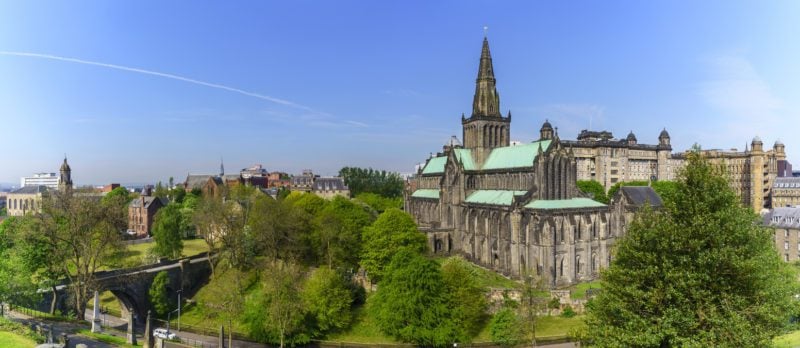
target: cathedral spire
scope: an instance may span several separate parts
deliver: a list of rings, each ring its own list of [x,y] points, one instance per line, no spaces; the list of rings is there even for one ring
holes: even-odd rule
[[[479,67],[473,104],[473,111],[472,116],[495,117],[502,117],[499,110],[499,96],[496,90],[496,82],[493,70],[492,60],[489,48],[488,38],[484,37]]]
[[[220,177],[223,177],[224,175],[224,163],[222,158],[221,156],[220,169]]]

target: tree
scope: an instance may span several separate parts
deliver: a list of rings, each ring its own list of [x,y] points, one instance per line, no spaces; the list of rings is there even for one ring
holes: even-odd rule
[[[393,258],[386,271],[384,279],[379,283],[378,289],[369,300],[370,307],[381,331],[401,341],[414,343],[423,346],[440,346],[449,345],[466,335],[453,321],[453,310],[449,306],[449,299],[439,266],[435,261],[429,260],[415,252],[408,249],[401,249]]]
[[[329,268],[335,267],[352,268],[357,267],[362,246],[362,231],[373,222],[373,218],[362,207],[343,197],[337,196],[320,211],[315,218],[315,227],[311,237],[313,246],[317,253],[320,261],[327,264]]]
[[[37,300],[37,289],[39,288],[34,279],[31,268],[36,262],[27,258],[21,251],[26,248],[20,246],[19,237],[21,226],[24,222],[19,220],[30,219],[29,217],[25,217],[19,218],[11,217],[0,222],[0,303],[30,304]]]
[[[453,309],[453,316],[455,321],[463,330],[466,335],[458,340],[465,343],[480,332],[487,306],[486,295],[486,288],[480,286],[477,280],[476,269],[462,257],[451,257],[444,261],[442,265],[443,280],[446,288],[445,292],[449,297],[449,307]]]
[[[158,211],[155,216],[153,227],[153,236],[155,243],[153,250],[156,255],[173,259],[180,258],[183,247],[181,228],[182,217],[180,211],[180,206],[175,203],[169,203]]]
[[[331,331],[343,329],[349,326],[352,319],[350,307],[353,302],[352,294],[343,277],[335,271],[328,268],[323,267],[315,270],[306,282],[303,291],[303,300],[308,312],[313,319],[317,335],[325,334]]]
[[[798,292],[796,278],[790,266],[781,261],[772,244],[772,232],[759,223],[759,219],[748,207],[743,207],[729,185],[723,170],[710,164],[697,153],[690,153],[686,165],[679,175],[674,198],[669,200],[662,211],[655,212],[647,208],[638,214],[625,236],[617,241],[615,257],[609,268],[602,273],[603,289],[589,305],[587,320],[587,334],[590,341],[600,346],[733,346],[737,347],[770,346],[771,340],[787,324],[794,305],[792,296]]]
[[[193,219],[195,211],[199,204],[201,198],[190,193],[185,196],[182,203],[180,207],[181,223],[181,229],[183,237],[187,238],[196,236],[196,226]]]
[[[427,239],[424,234],[418,231],[416,224],[410,215],[397,209],[389,209],[380,215],[374,223],[364,229],[363,238],[364,243],[361,261],[361,265],[368,273],[372,281],[379,282],[384,274],[384,269],[389,263],[394,255],[402,249],[409,249],[417,253],[427,252]]]
[[[249,301],[244,319],[250,330],[250,335],[262,342],[277,343],[283,348],[287,343],[291,345],[307,343],[310,338],[304,325],[306,310],[301,296],[302,272],[298,266],[280,261],[275,261],[267,269],[269,276],[264,279],[262,290],[257,292]]]
[[[128,203],[130,202],[130,192],[124,187],[121,186],[116,188],[104,195],[102,199],[103,203],[108,204],[108,202],[114,201],[118,197],[122,197],[121,199]]]
[[[344,167],[339,172],[339,176],[343,178],[350,191],[353,196],[357,196],[364,192],[371,192],[385,197],[394,198],[402,196],[404,186],[403,179],[396,173],[374,170],[371,168],[366,169],[364,168]]]
[[[155,310],[158,315],[163,317],[168,313],[173,310],[173,305],[169,299],[167,288],[169,281],[168,273],[165,271],[160,271],[155,277],[148,291],[149,299]]]
[[[364,203],[368,205],[379,213],[381,213],[388,209],[392,208],[401,209],[403,206],[403,200],[400,196],[392,198],[385,197],[375,193],[368,192],[364,192],[356,196],[355,199]]]
[[[516,312],[512,308],[504,307],[493,316],[489,324],[489,328],[492,342],[503,347],[514,347],[523,341],[524,337],[524,331],[523,324]]]
[[[84,320],[86,304],[95,288],[95,273],[102,267],[108,266],[121,248],[121,232],[127,225],[127,220],[124,215],[124,201],[117,199],[102,203],[88,195],[79,194],[71,190],[66,192],[52,191],[42,200],[41,214],[35,215],[37,227],[48,244],[48,250],[53,253],[52,258],[60,261],[59,265],[68,279],[76,308],[77,319]]]
[[[605,190],[603,186],[599,182],[592,180],[578,180],[577,185],[580,191],[587,194],[591,194],[594,200],[603,203],[607,204],[609,201],[609,197],[605,194]]]
[[[661,198],[663,202],[675,202],[675,194],[677,190],[677,183],[673,181],[656,181],[651,183],[651,186],[654,190]]]

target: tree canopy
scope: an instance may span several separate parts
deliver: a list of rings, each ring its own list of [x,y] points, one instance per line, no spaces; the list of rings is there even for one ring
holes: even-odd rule
[[[370,298],[370,305],[380,328],[385,333],[401,341],[414,343],[423,346],[448,346],[466,336],[462,328],[455,324],[446,288],[439,265],[434,261],[428,259],[409,249],[402,249],[396,253],[388,267],[384,278],[379,284],[377,292]]]
[[[181,208],[179,204],[175,203],[169,203],[158,211],[155,216],[152,232],[155,243],[153,251],[156,255],[173,259],[180,257],[183,249],[182,233],[181,229],[182,223]]]
[[[691,154],[675,185],[674,197],[666,197],[664,210],[657,212],[646,210],[638,214],[625,236],[618,240],[614,258],[609,268],[602,272],[603,291],[590,303],[587,321],[588,341],[600,346],[634,346],[638,347],[709,346],[749,347],[771,345],[771,340],[787,323],[795,305],[791,297],[798,291],[796,278],[790,266],[781,261],[773,246],[771,230],[761,226],[756,215],[748,208],[741,205],[720,168],[710,164],[698,154]]]
[[[609,196],[606,195],[604,187],[598,182],[593,180],[578,180],[577,185],[580,191],[587,194],[591,194],[594,200],[603,203],[609,203]]]
[[[356,196],[364,192],[368,192],[378,194],[385,197],[393,198],[402,196],[404,186],[403,179],[396,173],[378,170],[370,168],[344,167],[339,172],[339,176],[343,178],[346,185],[350,188],[351,195]]]
[[[418,231],[416,224],[410,215],[398,209],[389,209],[380,215],[374,223],[364,229],[363,240],[364,242],[361,261],[361,265],[368,273],[371,280],[379,282],[384,274],[384,269],[389,263],[394,255],[403,249],[409,249],[417,253],[427,252],[427,239],[424,234]]]

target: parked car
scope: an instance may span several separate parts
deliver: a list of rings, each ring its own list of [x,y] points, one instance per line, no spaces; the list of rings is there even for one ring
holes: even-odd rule
[[[153,336],[164,339],[173,340],[177,338],[177,336],[173,333],[162,328],[157,328],[153,330]]]

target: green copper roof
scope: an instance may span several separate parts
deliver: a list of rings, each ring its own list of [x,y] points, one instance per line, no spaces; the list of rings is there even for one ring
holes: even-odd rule
[[[588,198],[571,198],[573,199],[559,200],[536,200],[525,205],[526,208],[537,209],[558,209],[581,208],[606,207],[606,205]]]
[[[437,189],[418,189],[412,193],[412,197],[421,198],[426,198],[439,199],[440,191]]]
[[[442,156],[440,157],[431,158],[428,162],[424,169],[423,168],[422,174],[439,174],[444,173],[445,165],[447,161],[447,157]]]
[[[475,165],[469,149],[455,149],[455,154],[457,158],[462,164],[464,170],[473,170],[477,169]]]
[[[466,198],[465,202],[470,203],[500,205],[510,206],[513,201],[513,197],[516,195],[524,195],[526,191],[495,190],[479,190],[472,193]]]
[[[544,140],[522,145],[495,148],[490,154],[482,168],[483,170],[531,167],[538,153],[539,144],[545,152],[551,143],[551,140]]]

